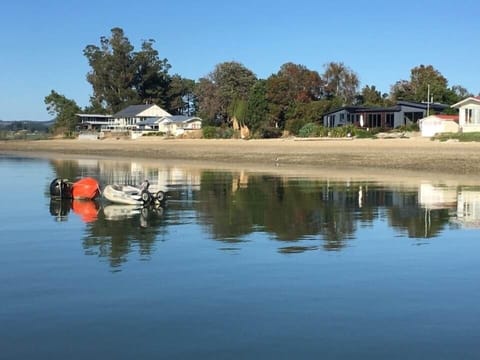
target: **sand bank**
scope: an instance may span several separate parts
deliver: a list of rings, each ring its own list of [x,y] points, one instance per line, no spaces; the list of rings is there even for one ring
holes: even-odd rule
[[[136,158],[215,164],[226,167],[236,166],[293,171],[343,171],[354,170],[358,172],[393,174],[407,172],[411,174],[420,173],[442,176],[465,176],[474,178],[480,174],[480,143],[440,142],[418,137],[390,139],[372,139],[300,141],[292,139],[245,140],[165,139],[151,137],[134,140],[54,140],[32,141],[0,141],[0,154],[16,154],[27,153],[36,155],[49,154],[79,155],[99,158],[112,157],[128,159]]]

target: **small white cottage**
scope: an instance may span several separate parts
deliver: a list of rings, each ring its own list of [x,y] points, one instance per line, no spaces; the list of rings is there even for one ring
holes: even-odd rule
[[[459,132],[459,123],[458,125],[459,117],[456,115],[431,115],[419,120],[419,124],[422,137],[432,137],[437,134],[444,133],[455,133]]]
[[[459,109],[459,125],[462,132],[480,132],[480,95],[475,97],[469,97],[451,106],[455,108]]]

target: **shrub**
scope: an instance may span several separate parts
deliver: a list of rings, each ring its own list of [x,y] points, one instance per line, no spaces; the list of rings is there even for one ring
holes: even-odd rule
[[[446,141],[449,140],[457,140],[461,142],[480,142],[480,132],[472,132],[468,133],[447,133],[439,134],[433,137],[432,136],[432,140]]]
[[[217,128],[216,137],[216,138],[225,139],[229,139],[233,137],[234,131],[232,128],[226,128],[220,127],[222,128]]]
[[[306,121],[303,119],[290,119],[292,120],[288,120],[285,125],[285,130],[286,130],[290,133],[295,135],[299,134],[300,131],[302,127],[306,125]]]
[[[212,139],[216,137],[217,129],[216,127],[212,126],[206,126],[202,128],[202,130],[203,138],[208,139]]]
[[[317,124],[313,123],[307,123],[298,131],[298,135],[301,137],[311,137],[318,136],[319,131],[319,127]]]
[[[282,136],[282,130],[278,128],[270,126],[262,126],[258,131],[259,136],[262,138],[278,138]]]
[[[345,126],[337,127],[330,129],[329,133],[331,137],[341,137],[354,136],[357,129],[352,125],[349,125]]]
[[[151,131],[153,132],[144,133],[141,135],[145,137],[146,136],[163,136],[166,134],[163,132],[159,132]]]
[[[376,133],[372,131],[368,131],[364,129],[356,129],[355,132],[355,137],[358,138],[374,138],[376,137]]]

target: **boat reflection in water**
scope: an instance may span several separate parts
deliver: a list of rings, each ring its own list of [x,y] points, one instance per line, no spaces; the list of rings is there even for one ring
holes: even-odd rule
[[[140,227],[145,228],[149,227],[149,219],[153,216],[161,216],[163,213],[163,207],[159,205],[155,205],[140,207],[137,205],[126,205],[110,204],[103,207],[103,213],[105,220],[110,221],[123,221],[127,219],[138,217],[139,221]]]
[[[97,220],[100,207],[99,203],[93,200],[79,200],[69,199],[51,198],[50,203],[50,212],[52,216],[54,216],[56,221],[64,221],[68,220],[68,215],[70,211],[78,215],[83,222],[88,223],[93,222]]]
[[[455,180],[443,181],[435,180],[401,179],[397,182],[349,178],[309,177],[257,173],[244,170],[211,170],[195,167],[150,163],[100,160],[86,164],[80,162],[55,160],[52,164],[58,178],[86,176],[98,178],[101,184],[122,183],[135,185],[146,179],[151,180],[153,191],[164,190],[170,194],[166,208],[142,207],[105,204],[87,206],[57,205],[55,214],[59,220],[65,220],[70,210],[80,215],[81,220],[90,220],[84,234],[83,245],[87,253],[107,258],[114,267],[126,261],[129,253],[136,252],[147,256],[158,247],[158,242],[183,236],[188,239],[193,232],[197,237],[220,242],[220,250],[237,251],[265,238],[275,240],[273,246],[276,251],[286,256],[319,251],[341,251],[353,245],[355,240],[368,229],[381,228],[385,239],[410,238],[418,244],[424,244],[448,231],[480,227],[480,184],[466,185]]]
[[[140,227],[149,227],[149,219],[153,216],[162,216],[164,207],[157,205],[148,206],[144,207],[136,205],[123,205],[113,204],[101,205],[98,201],[90,200],[82,200],[51,198],[49,207],[51,216],[54,216],[56,221],[67,221],[70,211],[77,215],[84,223],[91,223],[103,218],[105,221],[122,221],[134,218],[138,218]]]

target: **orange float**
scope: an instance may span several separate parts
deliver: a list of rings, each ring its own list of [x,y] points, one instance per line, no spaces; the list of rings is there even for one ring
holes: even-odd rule
[[[72,184],[72,191],[71,189],[73,199],[93,199],[100,195],[100,187],[98,182],[96,179],[89,177],[80,179]]]
[[[96,220],[98,215],[98,205],[94,201],[88,200],[73,200],[72,204],[72,208],[73,212],[80,216],[83,221],[87,223],[92,222]]]
[[[50,194],[53,198],[70,199],[85,199],[90,200],[95,198],[100,195],[100,187],[98,182],[95,178],[87,177],[72,183],[66,179],[62,179],[58,178],[53,180],[50,185]]]

